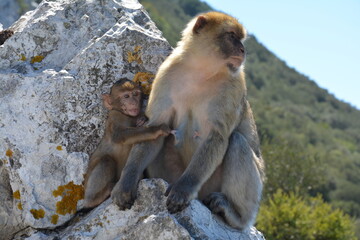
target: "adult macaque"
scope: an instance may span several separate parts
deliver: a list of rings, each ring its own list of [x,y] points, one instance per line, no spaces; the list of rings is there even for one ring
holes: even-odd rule
[[[139,87],[131,81],[123,79],[116,82],[112,87],[109,94],[103,94],[103,104],[110,111],[106,123],[105,134],[99,145],[91,157],[88,169],[85,178],[85,193],[84,208],[91,208],[96,206],[103,202],[110,194],[112,189],[120,177],[123,167],[124,167],[130,151],[134,143],[145,141],[153,140],[161,136],[167,136],[171,131],[164,123],[159,126],[146,127],[142,126],[145,122],[145,116],[141,113],[142,95]]]
[[[242,66],[245,56],[245,51],[242,42],[246,36],[246,31],[237,20],[223,13],[209,12],[193,19],[183,32],[182,39],[172,53],[161,66],[155,79],[146,112],[149,119],[149,126],[164,124],[177,131],[175,142],[173,136],[159,138],[154,141],[136,144],[132,150],[119,182],[115,185],[112,195],[113,200],[122,209],[131,207],[136,196],[137,184],[145,167],[150,177],[162,177],[171,184],[168,190],[167,206],[169,211],[173,213],[181,210],[188,205],[190,200],[197,197],[205,203],[211,211],[222,216],[230,226],[243,230],[253,224],[258,210],[264,180],[264,165],[261,155],[256,127],[251,109],[246,97],[246,85]]]

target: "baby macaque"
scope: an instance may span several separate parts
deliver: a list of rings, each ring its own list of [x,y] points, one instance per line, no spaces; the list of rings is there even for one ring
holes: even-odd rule
[[[109,94],[103,94],[103,104],[109,111],[108,117],[106,121],[105,133],[99,145],[91,157],[85,178],[85,193],[84,208],[92,208],[98,205],[108,198],[114,186],[117,182],[126,163],[128,156],[133,144],[141,142],[154,140],[161,136],[167,136],[171,131],[167,125],[163,124],[156,126],[148,127],[144,126],[146,119],[145,115],[141,112],[142,106],[142,92],[137,84],[129,80],[123,79],[116,82],[112,87]]]

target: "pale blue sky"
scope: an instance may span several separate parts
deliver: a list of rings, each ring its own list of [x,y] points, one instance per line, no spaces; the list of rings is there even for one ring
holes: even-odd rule
[[[360,109],[360,0],[304,0],[300,1],[290,0],[208,0],[204,0],[212,7],[236,17],[247,29],[251,33],[255,35],[258,40],[287,64],[316,82],[321,87],[326,89],[340,99]]]

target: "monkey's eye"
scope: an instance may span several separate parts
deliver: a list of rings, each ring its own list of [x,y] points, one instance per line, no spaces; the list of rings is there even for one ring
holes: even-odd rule
[[[236,32],[231,32],[229,33],[232,40],[233,39],[237,39],[237,37],[235,33]]]
[[[129,98],[131,96],[128,94],[123,95],[124,98]]]

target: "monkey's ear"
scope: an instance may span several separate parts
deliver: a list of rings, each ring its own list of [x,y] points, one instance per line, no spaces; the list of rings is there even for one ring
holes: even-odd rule
[[[113,106],[112,108],[111,98],[110,100],[110,94],[103,94],[102,97],[103,101],[103,105],[104,105],[106,109],[111,110],[112,110]]]
[[[193,28],[193,33],[198,34],[202,28],[204,28],[207,23],[207,20],[205,16],[200,15],[197,19],[195,24]]]

